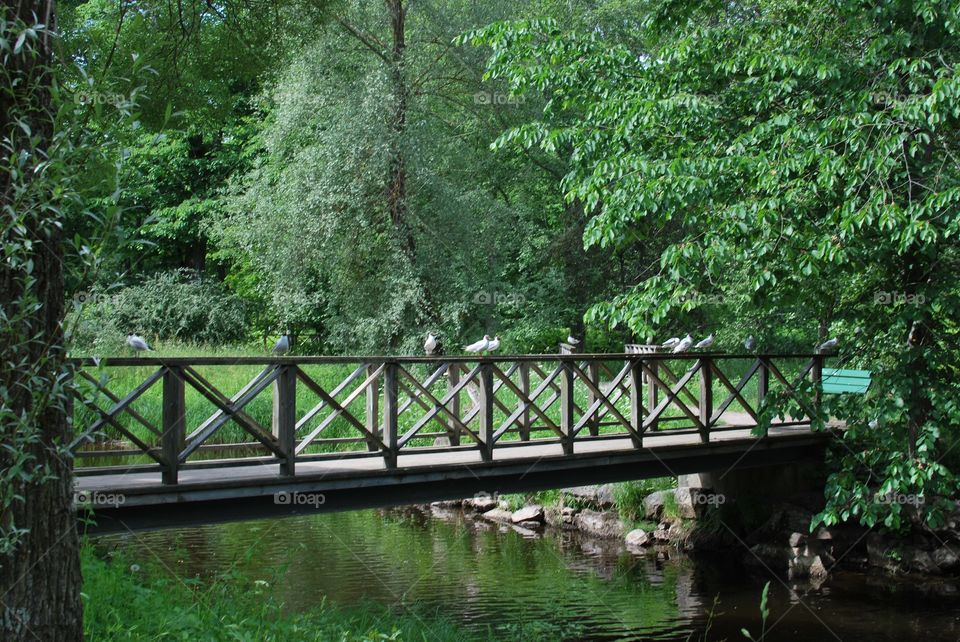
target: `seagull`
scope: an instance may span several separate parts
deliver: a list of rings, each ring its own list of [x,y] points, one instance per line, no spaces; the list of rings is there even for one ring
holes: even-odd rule
[[[138,354],[145,351],[152,351],[144,339],[138,335],[131,333],[127,335],[126,343]]]
[[[747,351],[753,351],[756,345],[755,338],[751,335],[746,338],[744,342],[744,346]]]
[[[497,350],[500,346],[500,340],[498,336],[495,336],[493,340],[491,340],[486,348],[488,352],[492,352]]]
[[[285,354],[289,351],[290,347],[290,343],[288,334],[284,333],[278,340],[275,344],[272,350],[273,354],[281,355]]]
[[[837,336],[826,341],[821,344],[817,347],[818,352],[822,352],[830,350],[837,346],[839,342]]]
[[[567,339],[567,343],[572,346],[576,346],[582,342],[578,339],[577,339],[571,335],[568,335]]]
[[[682,352],[690,348],[693,343],[693,339],[691,335],[687,334],[678,344],[676,344],[672,351],[674,354]]]
[[[428,356],[434,354],[437,348],[438,344],[436,336],[429,332],[423,345],[425,351]]]
[[[678,337],[673,337],[661,344],[661,348],[662,347],[670,348],[675,346],[681,342],[681,339]]]
[[[714,344],[715,338],[714,334],[712,332],[709,336],[696,343],[693,348],[699,349],[703,349],[708,348]]]
[[[489,335],[485,335],[482,339],[469,345],[464,347],[464,351],[471,353],[479,353],[488,350],[492,340]]]

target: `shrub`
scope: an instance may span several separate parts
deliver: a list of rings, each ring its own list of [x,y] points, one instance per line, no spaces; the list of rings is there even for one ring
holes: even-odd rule
[[[74,346],[84,348],[100,348],[115,347],[127,333],[133,332],[157,339],[218,345],[239,342],[247,337],[247,316],[244,303],[237,297],[228,293],[217,283],[200,277],[197,273],[187,270],[174,270],[147,277],[140,284],[127,287],[106,294],[101,291],[94,291],[81,297],[75,297],[75,301],[83,304],[77,306],[73,339]]]

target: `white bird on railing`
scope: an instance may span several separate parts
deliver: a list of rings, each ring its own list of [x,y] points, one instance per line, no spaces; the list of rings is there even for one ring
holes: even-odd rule
[[[138,335],[131,333],[127,335],[126,343],[130,347],[138,354],[145,351],[152,351],[144,339]]]
[[[679,337],[672,337],[661,344],[661,347],[670,348],[674,347],[682,341]]]
[[[755,338],[751,335],[746,338],[744,342],[744,346],[747,351],[753,351],[756,345]]]
[[[500,346],[500,340],[498,336],[495,336],[493,340],[490,341],[487,347],[487,353],[492,352],[498,350]]]
[[[423,345],[425,351],[427,355],[432,355],[436,350],[438,345],[437,338],[431,333],[429,332]]]
[[[709,336],[703,339],[695,344],[694,348],[699,349],[704,349],[712,346],[715,340],[715,336],[712,332]]]
[[[821,344],[817,347],[818,352],[822,352],[833,349],[837,346],[839,342],[837,336],[826,341]]]
[[[290,343],[288,334],[284,333],[277,341],[272,349],[272,353],[277,355],[281,355],[285,354],[289,351],[290,347]]]
[[[567,339],[567,343],[572,346],[576,346],[580,344],[582,342],[578,339],[577,339],[571,335],[568,335]]]
[[[464,351],[471,353],[479,353],[488,350],[491,341],[491,337],[485,334],[483,338],[471,344],[464,347]]]
[[[677,344],[674,347],[672,351],[674,354],[682,352],[690,348],[693,344],[693,340],[692,336],[688,334]]]

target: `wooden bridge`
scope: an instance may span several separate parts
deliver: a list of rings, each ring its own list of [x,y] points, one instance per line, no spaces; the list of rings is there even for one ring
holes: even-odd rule
[[[820,458],[830,433],[817,428],[824,355],[636,354],[623,353],[458,357],[122,358],[74,360],[76,380],[74,404],[77,510],[93,518],[89,533],[462,498],[479,493],[512,492],[743,467],[770,465]]]

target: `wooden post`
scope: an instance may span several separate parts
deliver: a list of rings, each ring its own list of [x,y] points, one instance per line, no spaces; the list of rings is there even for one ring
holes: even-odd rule
[[[811,369],[811,378],[814,388],[814,407],[818,413],[822,400],[822,375],[824,358],[822,354],[818,354],[813,357],[813,365]]]
[[[383,407],[383,440],[386,447],[384,452],[385,466],[388,470],[397,468],[398,450],[398,363],[393,363],[385,363],[383,393],[384,400]]]
[[[651,377],[648,381],[648,388],[647,390],[648,400],[647,404],[649,410],[652,414],[658,403],[658,388]],[[651,360],[648,364],[648,368],[653,375],[659,377],[659,360]],[[651,431],[657,431],[659,426],[659,420],[654,420],[650,425]]]
[[[574,450],[574,436],[573,432],[574,420],[574,375],[573,371],[568,362],[562,362],[560,393],[560,415],[562,438],[562,447],[564,454],[573,454]]]
[[[530,393],[530,367],[528,362],[521,362],[519,367],[520,377],[520,387],[525,397],[529,397]],[[522,413],[520,417],[520,437],[521,441],[530,441],[531,424],[530,421],[531,416],[529,406]]]
[[[709,433],[711,416],[713,411],[713,395],[712,384],[713,380],[712,365],[712,360],[706,356],[699,359],[700,375],[700,386],[699,405],[700,421],[703,426],[700,431],[700,436],[703,443],[709,442]]]
[[[479,374],[479,432],[481,457],[483,461],[492,461],[493,439],[493,417],[494,399],[492,364],[488,363],[481,363]]]
[[[632,437],[634,445],[638,448],[642,448],[643,418],[644,420],[642,402],[643,398],[642,383],[643,374],[642,367],[642,360],[631,361],[630,374],[630,392],[631,410],[630,419],[632,428],[637,434]]]
[[[453,390],[460,382],[460,363],[450,363],[447,370],[448,382],[448,390]],[[449,403],[450,413],[459,420],[462,420],[461,413],[461,396],[459,392],[454,394]],[[449,437],[451,446],[459,446],[461,442],[460,430],[456,422],[451,420],[450,424]]]
[[[370,382],[366,390],[365,418],[367,430],[373,435],[380,436],[379,407],[379,378],[375,377]],[[377,369],[376,365],[371,364],[367,366],[366,373],[367,378],[370,378]],[[368,450],[372,452],[379,448],[373,439],[368,439]]]
[[[591,383],[599,389],[600,384],[599,377],[599,371],[597,363],[592,361],[587,364],[586,373]],[[588,420],[588,431],[591,436],[599,436],[599,418],[600,408],[598,408]],[[588,394],[587,407],[590,408],[597,400],[597,396],[593,389],[588,387]]]
[[[760,361],[760,365],[757,372],[758,381],[757,388],[758,407],[757,408],[758,413],[762,412],[764,402],[769,390],[769,379],[770,373],[765,361],[761,356]],[[764,436],[767,436],[768,430],[764,429]]]
[[[162,474],[162,484],[167,485],[174,485],[178,483],[179,454],[184,447],[185,437],[185,415],[186,411],[185,402],[185,385],[179,367],[169,367],[163,375],[162,418],[161,451],[165,464]]]
[[[272,432],[277,439],[280,450],[284,453],[285,457],[280,466],[280,475],[293,477],[295,473],[296,443],[296,366],[286,365],[277,365],[281,372],[273,384],[273,401]]]

